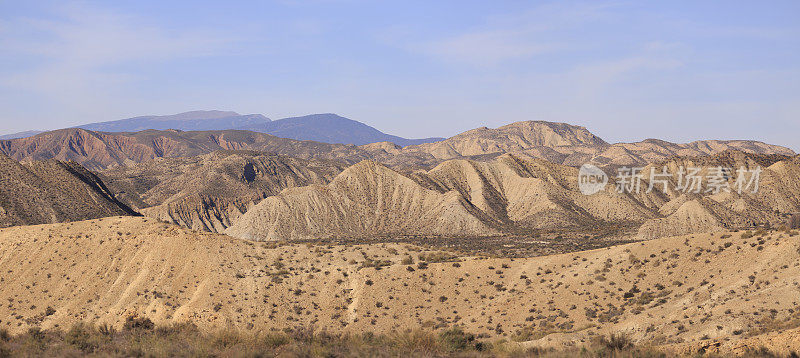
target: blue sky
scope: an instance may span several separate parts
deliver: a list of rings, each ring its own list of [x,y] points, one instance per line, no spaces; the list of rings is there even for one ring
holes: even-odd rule
[[[48,129],[149,114],[169,114],[198,109],[219,109],[262,114],[275,118],[330,111],[405,137],[448,136],[479,126],[495,127],[519,120],[552,120],[582,125],[609,141],[634,141],[653,137],[682,142],[698,139],[756,139],[800,149],[800,9],[800,2],[678,1],[543,2],[531,1],[305,1],[205,2],[201,1],[29,2],[0,0],[0,134],[30,129]]]

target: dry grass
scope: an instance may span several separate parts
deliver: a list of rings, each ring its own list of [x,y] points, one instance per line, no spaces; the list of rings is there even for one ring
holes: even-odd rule
[[[376,335],[369,332],[358,334],[334,334],[308,327],[303,327],[265,334],[238,333],[233,331],[203,332],[191,324],[176,324],[157,328],[147,319],[129,318],[124,328],[119,330],[103,326],[97,327],[84,324],[78,324],[65,331],[33,328],[24,333],[12,336],[7,334],[0,335],[0,357],[33,356],[57,357],[61,356],[154,357],[177,356],[209,357],[216,356],[241,357],[259,356],[324,357],[394,357],[402,355],[423,356],[494,356],[503,351],[493,349],[492,344],[476,340],[474,335],[468,334],[457,328],[439,332],[418,330],[384,335]]]
[[[308,327],[304,327],[263,334],[238,333],[234,331],[203,332],[192,324],[179,324],[157,327],[147,319],[129,318],[123,330],[116,330],[107,326],[93,326],[80,323],[67,330],[42,330],[35,328],[18,335],[0,334],[0,357],[32,357],[37,356],[60,357],[92,356],[97,357],[216,357],[258,357],[265,356],[288,357],[396,357],[403,356],[426,357],[600,357],[665,357],[674,355],[648,348],[636,347],[623,335],[613,335],[599,338],[587,346],[562,350],[535,348],[523,348],[516,344],[499,341],[494,342],[482,341],[458,327],[440,331],[414,330],[379,335],[368,332],[357,334],[334,334]],[[745,355],[755,357],[772,357],[771,352],[764,350],[755,350]]]

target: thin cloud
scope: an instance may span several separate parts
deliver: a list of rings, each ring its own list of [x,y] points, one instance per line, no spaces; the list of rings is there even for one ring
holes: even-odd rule
[[[466,34],[450,39],[423,45],[421,49],[429,54],[450,62],[462,62],[475,65],[494,65],[505,61],[528,58],[532,56],[554,51],[565,48],[565,44],[548,43],[544,41],[540,42],[530,39],[526,32],[497,30]]]
[[[474,30],[465,32],[448,37],[426,41],[420,41],[406,45],[409,49],[432,56],[446,62],[463,63],[479,66],[490,66],[509,61],[529,59],[538,55],[574,49],[584,46],[582,44],[564,40],[555,40],[554,33],[575,28],[589,22],[604,18],[608,15],[608,9],[615,6],[615,3],[595,3],[563,4],[558,3],[539,6],[519,14],[488,17],[486,22]]]
[[[73,108],[91,108],[99,105],[98,97],[110,94],[108,89],[117,89],[138,79],[143,74],[125,71],[123,66],[195,57],[211,56],[224,53],[234,39],[196,30],[173,30],[150,24],[141,19],[100,8],[73,4],[58,8],[53,15],[46,18],[20,18],[7,21],[0,26],[4,30],[0,35],[0,58],[23,59],[33,64],[0,71],[0,86],[31,92]]]

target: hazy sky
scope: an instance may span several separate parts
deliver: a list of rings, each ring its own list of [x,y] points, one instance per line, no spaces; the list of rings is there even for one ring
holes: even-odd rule
[[[479,126],[494,127],[520,120],[552,120],[582,125],[609,141],[634,141],[653,137],[676,141],[700,139],[756,139],[800,149],[800,1],[613,1],[609,2],[463,1],[282,1],[228,2],[179,1],[49,2],[0,0],[0,134],[30,129],[48,129],[149,114],[169,114],[198,109],[218,109],[261,114],[274,118],[330,111],[405,137],[449,136]]]

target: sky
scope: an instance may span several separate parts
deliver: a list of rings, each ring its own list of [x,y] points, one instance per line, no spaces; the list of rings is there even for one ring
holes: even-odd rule
[[[610,142],[629,142],[652,138],[681,142],[703,139],[752,139],[788,146],[800,153],[800,7],[799,1],[424,1],[294,0],[239,2],[171,1],[28,1],[0,0],[0,133],[59,128],[144,115],[214,109],[263,114],[273,119],[315,113],[334,113],[372,125],[385,132],[406,137],[450,136],[479,126],[496,127],[521,120],[547,120],[581,125]]]

